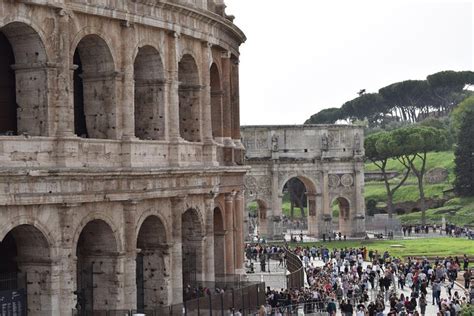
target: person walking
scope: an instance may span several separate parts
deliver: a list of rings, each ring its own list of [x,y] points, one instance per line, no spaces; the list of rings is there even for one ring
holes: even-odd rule
[[[419,299],[418,306],[419,304],[421,316],[425,316],[426,310],[427,302],[425,294],[421,294],[420,298]]]
[[[467,291],[468,290],[470,285],[470,281],[472,277],[472,273],[471,270],[466,268],[463,276],[464,278],[464,287]]]

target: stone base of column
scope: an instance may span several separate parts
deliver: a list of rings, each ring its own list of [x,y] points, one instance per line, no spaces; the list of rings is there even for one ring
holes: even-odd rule
[[[208,140],[204,142],[203,149],[203,161],[205,165],[210,166],[218,166],[219,164],[217,160],[217,149],[216,144],[213,140]]]
[[[70,137],[58,138],[57,143],[57,162],[59,166],[64,167],[82,167],[82,166],[78,158],[79,150],[79,142],[80,138],[74,135]]]

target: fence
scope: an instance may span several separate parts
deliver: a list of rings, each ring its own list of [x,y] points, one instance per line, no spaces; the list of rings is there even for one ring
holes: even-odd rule
[[[302,263],[299,257],[287,248],[285,248],[287,270],[290,272],[287,276],[287,289],[294,288],[299,288],[304,287],[304,268]]]
[[[134,315],[159,316],[183,315],[187,316],[216,315],[229,315],[229,312],[240,310],[243,315],[254,315],[258,309],[259,306],[265,304],[265,283],[251,283],[247,282],[225,283],[220,284],[216,283],[205,282],[199,284],[199,289],[210,289],[210,285],[214,286],[213,291],[204,291],[194,297],[189,298],[182,303],[169,306],[163,306],[138,310],[107,310],[81,311],[73,310],[73,316],[130,316]],[[219,288],[220,292],[216,293]]]

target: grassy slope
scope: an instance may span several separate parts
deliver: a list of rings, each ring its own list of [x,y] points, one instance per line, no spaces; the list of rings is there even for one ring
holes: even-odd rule
[[[324,243],[320,242],[316,243],[305,243],[300,245],[312,247],[313,244],[318,246],[323,244],[329,248],[361,247],[365,245],[368,249],[377,250],[380,254],[387,250],[393,256],[399,257],[418,256],[438,256],[442,257],[447,256],[461,256],[466,253],[471,255],[474,254],[474,241],[472,240],[452,238],[428,238],[424,239],[402,240],[380,240],[358,241],[339,241],[328,243],[329,242]],[[391,245],[402,245],[404,248],[392,248]]]
[[[448,222],[463,225],[467,224],[474,225],[474,198],[453,198],[443,207],[436,209],[427,210],[427,220],[431,223],[440,223],[444,215]],[[453,172],[454,168],[454,153],[450,151],[444,152],[434,152],[428,154],[427,165],[427,170],[437,167],[447,168],[449,175],[448,179],[445,183],[437,184],[425,184],[425,193],[426,197],[443,197],[443,190],[451,188],[455,177]],[[413,175],[410,175],[406,183],[394,194],[394,202],[412,201],[416,201],[419,197],[418,193],[417,180]],[[365,191],[365,195],[366,201],[372,199],[376,200],[379,204],[384,204],[386,200],[386,194],[385,187],[382,181],[372,181],[366,182]],[[407,223],[415,224],[420,222],[421,218],[421,212],[399,216],[403,223]],[[388,169],[403,172],[403,167],[397,160],[391,160],[388,164]],[[366,163],[366,170],[377,170],[377,167],[371,163]],[[399,179],[394,179],[390,183],[397,183]],[[415,162],[420,165],[421,161]]]

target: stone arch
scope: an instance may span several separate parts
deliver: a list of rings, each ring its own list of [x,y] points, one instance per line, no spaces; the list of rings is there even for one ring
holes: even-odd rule
[[[223,138],[223,94],[221,77],[221,73],[216,63],[212,63],[210,70],[210,78],[211,100],[211,111],[212,129],[212,133],[214,138]]]
[[[111,218],[103,214],[98,212],[93,212],[95,213],[91,213],[84,217],[76,227],[72,241],[73,251],[73,255],[77,257],[77,248],[74,248],[78,243],[80,235],[83,230],[88,223],[94,220],[99,220],[105,222],[111,229],[113,233],[117,246],[117,252],[119,253],[124,251],[123,240],[120,234],[120,230],[117,229],[117,227]]]
[[[141,311],[163,305],[168,305],[168,299],[169,277],[171,272],[169,251],[167,242],[168,242],[165,223],[157,215],[149,215],[142,223],[139,227],[136,246],[138,250],[136,261],[137,306]]]
[[[198,211],[191,207],[182,214],[182,268],[183,286],[186,287],[187,285],[203,279],[203,244],[204,228],[202,220]]]
[[[152,216],[156,217],[160,220],[163,225],[166,241],[168,242],[172,240],[171,231],[169,224],[165,217],[161,214],[156,211],[157,210],[150,209],[150,210],[143,212],[137,222],[136,228],[137,227],[135,239],[134,243],[136,243],[138,238],[139,230],[139,229],[143,224],[145,220]]]
[[[135,136],[141,139],[163,140],[165,137],[165,86],[165,79],[163,63],[159,52],[153,46],[147,45],[139,48],[134,61],[135,100]]]
[[[263,199],[259,198],[255,198],[247,202],[246,209],[249,213],[249,233],[252,235],[257,227],[257,234],[260,236],[266,236],[268,233],[267,223],[268,223],[267,217],[272,214],[268,214],[269,203]],[[250,214],[249,208],[252,203],[256,203],[257,209],[256,214]]]
[[[117,134],[118,123],[116,107],[116,79],[117,73],[113,54],[107,41],[102,37],[96,34],[87,34],[79,39],[73,54],[74,72],[73,80],[74,88],[74,124],[75,132],[78,136],[86,138],[107,139],[114,139]]]
[[[104,310],[115,309],[118,307],[120,294],[111,295],[117,292],[118,275],[116,270],[119,270],[119,243],[115,236],[113,229],[108,223],[100,219],[92,219],[82,228],[76,245],[77,263],[77,290],[84,299],[81,308],[84,310]]]
[[[213,211],[213,217],[214,239],[214,266],[215,276],[225,275],[225,219],[222,207],[216,206]]]
[[[0,94],[3,98],[0,102],[0,134],[16,135],[25,133],[34,136],[47,136],[48,120],[47,66],[48,58],[47,51],[40,33],[26,23],[15,21],[7,24],[0,28]]]
[[[10,279],[10,282],[0,282],[0,291],[9,290],[25,289],[27,294],[28,312],[34,315],[51,314],[54,308],[53,303],[55,294],[52,292],[50,284],[53,282],[51,276],[53,272],[52,265],[53,261],[52,250],[53,246],[43,232],[33,224],[20,224],[9,228],[11,229],[0,239],[0,277]]]
[[[279,192],[282,192],[286,183],[293,178],[296,178],[303,182],[306,188],[308,193],[316,194],[320,194],[320,189],[315,180],[310,177],[303,175],[299,173],[290,173],[283,176],[279,179],[280,181]]]
[[[354,215],[352,210],[351,201],[349,198],[340,195],[340,196],[335,197],[332,201],[331,205],[337,202],[339,209],[339,231],[343,235],[347,236],[351,236],[353,219]]]
[[[179,118],[180,134],[183,139],[192,142],[197,142],[201,141],[201,92],[202,88],[200,84],[200,77],[197,63],[195,58],[189,54],[184,54],[178,65],[179,95]]]

